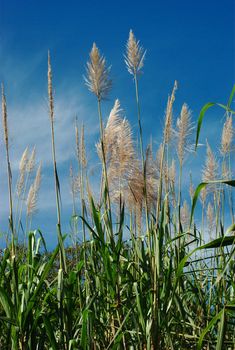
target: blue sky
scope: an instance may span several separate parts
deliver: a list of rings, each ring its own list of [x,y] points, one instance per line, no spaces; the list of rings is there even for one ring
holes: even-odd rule
[[[40,226],[52,246],[55,239],[55,215],[52,171],[50,162],[49,121],[47,114],[47,50],[50,48],[53,70],[56,112],[56,133],[59,170],[62,188],[64,230],[68,230],[68,223],[71,212],[71,201],[68,182],[69,164],[74,158],[73,121],[76,114],[80,123],[85,122],[86,139],[89,159],[96,160],[94,143],[98,140],[98,123],[95,98],[88,92],[83,79],[89,52],[94,40],[112,67],[113,88],[108,101],[103,104],[104,115],[108,115],[115,99],[118,97],[135,134],[137,129],[133,82],[125,67],[123,56],[129,31],[132,28],[136,36],[147,51],[143,75],[140,81],[141,107],[145,140],[146,145],[151,134],[155,144],[159,146],[167,97],[171,90],[175,79],[179,82],[175,107],[175,117],[179,112],[184,101],[188,104],[196,121],[201,107],[208,101],[226,102],[235,80],[235,15],[234,0],[217,1],[127,1],[34,1],[26,0],[22,1],[0,0],[0,81],[5,83],[8,104],[11,151],[14,178],[16,177],[18,161],[25,147],[37,145],[37,161],[43,161],[43,175],[38,212],[33,226]],[[220,110],[214,109],[209,112],[205,123],[201,142],[207,136],[216,151],[215,139],[219,140],[223,114]],[[0,209],[0,220],[1,230],[5,230],[7,209],[6,178],[3,165],[1,166],[0,183],[2,197]],[[193,163],[189,161],[195,181],[199,180],[202,158],[197,156]],[[4,159],[3,141],[1,137],[0,146],[0,158]],[[201,154],[205,153],[203,146]]]

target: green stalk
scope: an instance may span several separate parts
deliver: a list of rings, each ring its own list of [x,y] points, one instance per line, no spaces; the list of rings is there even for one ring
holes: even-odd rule
[[[48,89],[49,109],[49,113],[51,124],[51,141],[52,153],[53,169],[54,175],[55,191],[56,199],[57,221],[57,227],[58,241],[60,248],[60,270],[61,268],[64,272],[68,272],[67,271],[65,256],[64,247],[61,230],[61,221],[60,198],[60,188],[58,174],[57,169],[56,156],[55,145],[54,118],[54,105],[52,89],[52,78],[50,58],[50,54],[48,52]]]
[[[143,172],[144,170],[144,161],[143,144],[142,129],[140,113],[139,93],[138,88],[138,80],[136,72],[134,75],[135,89],[136,96],[137,110],[138,121],[139,131],[140,149],[141,153],[142,169]]]
[[[4,87],[2,83],[2,116],[3,122],[4,136],[4,140],[6,152],[7,171],[8,189],[9,209],[9,225],[11,233],[11,242],[12,258],[15,254],[15,235],[14,231],[13,214],[13,207],[12,186],[12,175],[10,162],[9,149],[8,129],[7,114],[7,109],[6,98],[4,92]]]
[[[108,181],[107,170],[106,160],[104,146],[104,133],[102,116],[101,107],[101,100],[102,99],[98,98],[98,109],[99,121],[100,129],[101,143],[103,170],[104,177],[105,183],[105,190],[107,194],[107,200],[108,204],[106,207],[107,212],[108,210],[108,216],[110,223],[111,235],[113,230],[112,225],[112,220],[111,205],[109,189]],[[105,205],[107,204],[105,200]],[[113,239],[113,237],[110,238]]]
[[[182,162],[180,162],[179,169],[179,180],[178,197],[178,235],[182,234],[181,233],[181,196],[182,178]],[[180,258],[181,244],[181,236],[178,240],[178,263],[180,262]]]
[[[232,222],[234,225],[234,215],[233,200],[232,191],[230,187],[228,187],[229,201],[230,213]],[[228,158],[229,174],[229,179],[232,179],[231,164],[231,155],[229,152]]]
[[[141,121],[140,110],[139,93],[138,82],[137,73],[134,74],[135,89],[136,99],[137,108],[137,112],[139,131],[140,148],[141,156],[142,168],[144,184],[144,193],[145,205],[146,225],[148,242],[149,248],[149,252],[151,249],[151,245],[149,227],[149,215],[148,210],[147,195],[146,176],[146,172],[144,159],[143,142],[142,126]]]

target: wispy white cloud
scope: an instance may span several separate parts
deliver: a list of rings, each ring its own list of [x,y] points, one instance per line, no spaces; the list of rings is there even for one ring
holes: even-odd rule
[[[52,167],[50,123],[46,98],[42,92],[42,96],[32,99],[22,99],[19,101],[12,98],[8,104],[8,114],[10,141],[10,153],[14,187],[17,180],[19,161],[24,150],[28,146],[31,151],[35,145],[37,163],[42,162],[43,173],[38,205],[39,211],[47,209],[49,212],[53,213],[55,206],[54,181]],[[74,130],[75,116],[77,117],[79,125],[85,124],[85,133],[87,148],[88,158],[94,157],[95,149],[94,145],[99,136],[99,125],[95,109],[86,102],[86,96],[82,96],[82,93],[78,87],[74,87],[68,86],[62,94],[55,94],[55,127],[56,149],[57,163],[60,180],[63,208],[65,209],[71,205],[71,198],[69,184],[69,166],[70,162],[75,160],[75,134]],[[8,207],[6,170],[4,156],[5,152],[3,142],[3,137],[1,137],[0,148],[0,155],[2,159],[2,165],[0,173],[1,200],[0,213],[0,224],[6,222],[5,218],[8,212]]]

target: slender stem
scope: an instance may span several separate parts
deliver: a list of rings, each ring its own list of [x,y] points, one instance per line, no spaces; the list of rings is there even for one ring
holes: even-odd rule
[[[55,146],[54,127],[54,122],[55,121],[51,120],[51,132],[52,148],[53,166],[54,175],[55,183],[56,204],[57,214],[57,224],[61,226],[61,220],[60,205],[60,201],[58,183],[57,165],[56,160]]]
[[[9,200],[9,207],[10,211],[9,218],[9,222],[12,238],[12,256],[16,255],[15,254],[15,236],[14,232],[13,213],[13,209],[12,190],[12,179],[10,162],[9,155],[9,151],[7,146],[6,148],[7,165],[8,181]]]
[[[105,185],[105,191],[107,195],[107,199],[108,205],[106,209],[108,209],[111,232],[112,235],[112,222],[111,205],[109,189],[108,181],[107,170],[106,160],[104,146],[104,134],[102,117],[101,106],[101,101],[99,97],[98,100],[98,110],[100,129],[101,143],[103,170]],[[106,200],[105,203],[106,205]]]
[[[182,234],[181,233],[181,196],[182,178],[182,164],[180,161],[179,170],[179,181],[178,198],[178,235]],[[181,242],[181,237],[179,237],[178,242],[178,262],[180,262],[180,258]]]
[[[144,158],[143,143],[142,126],[141,124],[140,107],[139,97],[138,80],[136,72],[134,75],[135,89],[136,96],[137,112],[138,119],[139,133],[140,148],[141,156],[142,169],[144,185],[144,195],[145,205],[146,225],[147,235],[149,248],[149,252],[151,249],[151,244],[149,228],[149,215],[148,210],[147,193],[146,174],[146,170],[144,164]]]
[[[11,169],[9,152],[8,133],[7,113],[7,109],[6,98],[4,92],[4,87],[2,84],[2,112],[4,135],[4,140],[6,152],[7,171],[8,185],[8,189],[9,209],[9,223],[11,234],[11,241],[12,247],[11,245],[12,253],[12,258],[15,254],[15,235],[14,231],[13,214],[13,207],[12,186],[12,176]]]
[[[54,105],[52,87],[52,75],[51,71],[50,56],[48,52],[48,89],[49,109],[49,113],[51,124],[51,141],[52,151],[53,169],[54,173],[55,191],[56,198],[57,220],[57,227],[58,241],[60,248],[60,269],[61,269],[66,272],[67,271],[65,258],[64,249],[61,230],[61,222],[60,199],[60,188],[58,175],[57,170],[56,158],[54,128]]]
[[[230,213],[232,221],[233,225],[234,223],[234,215],[233,200],[233,196],[232,191],[230,186],[228,186],[229,205],[230,207]],[[228,159],[229,175],[229,179],[232,179],[231,162],[231,155],[229,151]]]
[[[141,155],[142,167],[142,171],[144,171],[144,160],[143,145],[142,128],[140,114],[140,107],[139,98],[138,83],[138,79],[136,74],[134,75],[135,89],[136,94],[137,112],[138,119],[139,133],[140,147]]]

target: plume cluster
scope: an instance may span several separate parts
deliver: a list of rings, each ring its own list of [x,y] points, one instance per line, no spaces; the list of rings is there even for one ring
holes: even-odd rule
[[[144,197],[144,181],[138,157],[137,157],[132,136],[132,132],[128,121],[123,116],[123,112],[120,106],[119,100],[116,100],[109,116],[104,132],[104,149],[107,166],[107,170],[110,190],[112,199],[114,201],[118,201],[120,197],[125,201],[129,208],[138,208],[139,213],[143,205]],[[156,190],[156,162],[154,163],[150,149],[147,152],[146,160],[147,164],[146,183],[147,196],[149,205],[154,202]],[[97,147],[98,155],[102,160],[101,143],[97,143]]]

